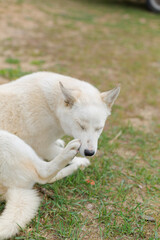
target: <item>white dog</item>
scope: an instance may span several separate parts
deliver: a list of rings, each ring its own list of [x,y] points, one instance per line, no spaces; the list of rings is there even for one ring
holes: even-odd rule
[[[90,84],[73,78],[57,74],[45,72],[40,72],[25,76],[13,82],[0,86],[0,178],[0,194],[7,202],[6,207],[0,218],[0,239],[6,239],[11,237],[17,233],[20,227],[24,228],[27,223],[33,218],[39,205],[40,200],[32,186],[37,182],[42,184],[55,181],[71,174],[80,167],[84,168],[90,164],[89,160],[85,158],[75,157],[78,151],[83,156],[91,156],[96,153],[98,139],[103,129],[106,119],[110,114],[111,108],[119,93],[120,89],[119,87],[107,92],[101,93],[94,87]],[[76,139],[72,141],[64,148],[64,143],[59,138],[66,134]],[[48,163],[44,159],[49,161]]]

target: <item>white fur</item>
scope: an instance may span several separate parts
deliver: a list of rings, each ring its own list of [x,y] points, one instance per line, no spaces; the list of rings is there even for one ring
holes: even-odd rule
[[[79,168],[86,168],[90,163],[89,159],[76,157],[75,156],[79,150],[82,156],[86,155],[86,150],[96,153],[98,139],[103,129],[106,119],[110,113],[111,107],[119,92],[119,88],[101,94],[97,89],[90,84],[73,78],[57,74],[45,72],[40,72],[25,76],[13,82],[0,86],[0,125],[2,130],[0,130],[0,194],[2,198],[6,199],[7,203],[6,207],[0,218],[0,239],[5,239],[9,238],[17,233],[20,227],[24,227],[34,216],[39,204],[39,198],[32,188],[35,182],[42,183],[53,182],[71,174]],[[71,141],[64,149],[64,142],[60,139],[65,133],[78,140]],[[46,163],[43,159],[50,161]]]
[[[35,191],[35,190],[16,188],[12,188],[7,191],[6,196],[7,203],[6,207],[4,211],[0,217],[0,238],[1,240],[10,238],[16,234],[17,234],[20,228],[24,228],[26,224],[27,223],[34,217],[38,208],[40,201],[40,199]]]
[[[77,153],[80,146],[80,140],[75,140],[71,141],[63,150],[60,154],[55,157],[52,161],[46,162],[40,158],[38,156],[31,147],[22,140],[16,136],[6,131],[0,130],[0,192],[3,196],[4,199],[6,199],[7,203],[6,207],[0,218],[0,239],[5,239],[13,236],[18,232],[20,227],[24,228],[27,223],[33,218],[36,213],[40,200],[35,191],[31,189],[36,182],[44,184],[51,181],[57,174],[62,169],[74,158]]]

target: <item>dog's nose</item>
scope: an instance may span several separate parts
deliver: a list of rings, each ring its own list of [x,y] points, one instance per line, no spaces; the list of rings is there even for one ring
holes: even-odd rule
[[[95,152],[96,151],[85,149],[84,152],[85,156],[93,156]]]

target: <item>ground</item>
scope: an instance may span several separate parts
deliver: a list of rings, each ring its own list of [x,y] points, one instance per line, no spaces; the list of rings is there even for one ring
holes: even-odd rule
[[[0,82],[4,83],[15,79],[27,73],[42,70],[52,71],[71,76],[91,82],[102,91],[110,89],[121,83],[121,93],[115,105],[99,142],[99,152],[92,160],[92,165],[84,171],[79,171],[73,175],[56,183],[43,186],[47,190],[47,194],[42,194],[42,202],[37,215],[24,231],[18,236],[12,239],[37,239],[56,240],[63,239],[78,240],[82,239],[91,240],[108,239],[119,240],[160,239],[160,216],[159,212],[160,202],[160,126],[159,121],[160,113],[159,109],[160,101],[160,46],[159,42],[160,36],[160,16],[146,11],[144,4],[126,3],[116,1],[66,0],[53,1],[49,0],[44,1],[40,0],[0,0],[0,7]],[[4,209],[4,204],[0,204],[0,209]]]

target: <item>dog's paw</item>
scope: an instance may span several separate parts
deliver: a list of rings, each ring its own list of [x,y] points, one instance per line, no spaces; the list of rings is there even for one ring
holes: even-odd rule
[[[79,149],[81,145],[81,141],[77,139],[70,141],[64,149],[63,152],[63,157],[68,160],[72,160],[76,155],[77,154]]]
[[[63,148],[65,147],[65,142],[61,139],[57,139],[59,140],[56,140],[55,144],[60,147]]]
[[[71,161],[71,164],[73,164],[77,166],[77,168],[81,168],[79,169],[83,170],[90,165],[90,161],[86,158],[76,157]]]

